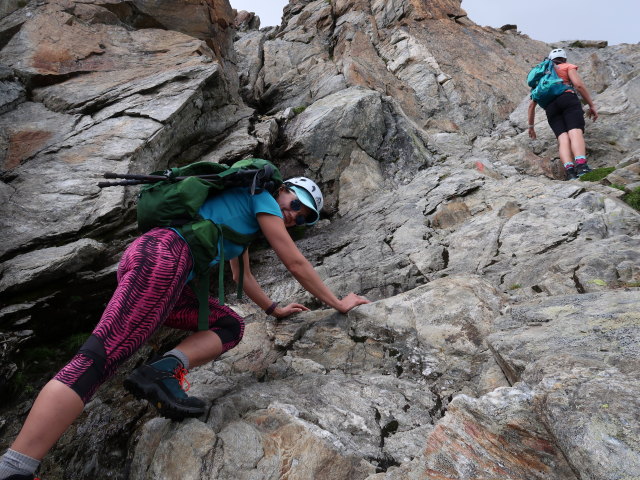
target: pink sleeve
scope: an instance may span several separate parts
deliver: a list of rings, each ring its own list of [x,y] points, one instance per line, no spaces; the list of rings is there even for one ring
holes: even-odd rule
[[[562,64],[556,66],[556,71],[558,75],[563,81],[565,83],[569,84],[570,82],[568,72],[573,69],[577,69],[579,68],[575,65],[566,63],[562,63]]]

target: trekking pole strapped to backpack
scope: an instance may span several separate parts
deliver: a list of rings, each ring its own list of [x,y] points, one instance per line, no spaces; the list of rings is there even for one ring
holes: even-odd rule
[[[270,164],[265,164],[262,168],[257,170],[244,168],[232,171],[226,174],[222,173],[182,176],[174,176],[171,169],[164,171],[162,175],[121,174],[112,172],[107,172],[103,174],[104,178],[111,179],[123,179],[126,181],[116,182],[99,182],[98,187],[103,188],[114,186],[125,186],[147,184],[154,183],[165,180],[178,181],[184,180],[190,176],[194,176],[205,180],[223,182],[225,188],[231,188],[239,186],[251,186],[251,194],[259,193],[260,189],[273,190],[272,187],[266,184],[270,180],[274,173],[274,167]]]

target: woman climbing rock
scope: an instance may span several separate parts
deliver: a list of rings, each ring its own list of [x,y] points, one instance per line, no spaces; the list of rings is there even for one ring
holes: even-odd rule
[[[548,57],[554,64],[556,72],[566,86],[563,92],[545,107],[548,122],[556,137],[558,142],[559,155],[565,169],[567,179],[575,179],[590,171],[587,161],[584,135],[585,121],[581,103],[576,93],[576,90],[586,102],[589,108],[588,115],[594,122],[598,117],[598,113],[590,95],[583,81],[578,73],[578,67],[567,62],[567,53],[562,49],[553,49]],[[528,109],[528,130],[530,138],[536,139],[535,124],[535,110],[537,103],[532,100]]]
[[[43,457],[78,416],[101,384],[113,375],[121,364],[140,348],[161,325],[195,332],[170,351],[133,371],[125,381],[125,388],[136,396],[147,400],[158,409],[161,415],[177,420],[202,415],[206,404],[200,399],[186,394],[183,387],[187,370],[214,360],[241,342],[245,323],[239,315],[213,298],[209,298],[209,330],[197,331],[199,307],[196,295],[187,283],[193,269],[193,257],[189,245],[177,231],[171,228],[154,228],[136,239],[125,251],[117,272],[118,285],[99,322],[88,340],[73,358],[40,392],[18,436],[0,462],[0,480],[31,480]],[[266,191],[252,195],[246,187],[229,189],[206,200],[198,212],[202,217],[246,235],[261,231],[284,265],[306,290],[324,303],[343,313],[370,301],[353,293],[341,299],[335,296],[295,245],[287,229],[297,225],[312,225],[316,223],[323,205],[323,194],[314,182],[304,177],[296,177],[285,182],[273,196]],[[244,274],[243,291],[269,315],[281,318],[309,309],[298,302],[280,306],[264,292],[250,270],[248,250],[224,237],[223,258],[229,259],[235,280],[241,277],[241,263]]]

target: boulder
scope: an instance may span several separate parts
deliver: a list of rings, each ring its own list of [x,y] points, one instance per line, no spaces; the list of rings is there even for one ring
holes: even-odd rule
[[[548,479],[573,480],[578,478],[565,459],[562,450],[555,446],[554,439],[530,407],[536,395],[527,384],[519,384],[512,387],[500,388],[480,398],[474,398],[463,395],[458,396],[450,403],[447,415],[429,435],[420,457],[386,473],[370,478],[375,480],[449,478],[465,480],[478,479],[488,480],[497,478],[513,480]]]
[[[635,374],[623,374],[616,369],[575,367],[567,369],[566,365],[563,373],[545,377],[537,389],[537,395],[534,404],[550,434],[554,437],[555,443],[575,471],[583,478],[610,480],[635,476],[640,466],[640,429],[635,421],[640,404],[639,400],[640,386]]]
[[[637,367],[640,360],[640,343],[634,334],[638,326],[638,310],[637,289],[630,289],[568,296],[558,296],[512,307],[511,314],[504,318],[500,331],[489,336],[488,343],[509,380],[514,383],[520,380],[529,365],[544,358],[551,362],[556,354],[561,352],[583,360],[597,361],[604,365],[614,367],[625,374],[631,374]]]
[[[68,277],[82,269],[89,267],[104,250],[104,245],[92,239],[83,239],[60,247],[51,247],[33,251],[13,258],[3,264],[3,275],[0,281],[0,294],[6,294],[20,290],[24,290],[45,284],[55,282]]]

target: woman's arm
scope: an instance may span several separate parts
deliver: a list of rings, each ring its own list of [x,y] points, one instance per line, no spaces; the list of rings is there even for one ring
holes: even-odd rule
[[[243,254],[244,273],[243,274],[243,289],[247,296],[263,310],[267,311],[274,302],[269,297],[262,289],[253,275],[250,268],[248,249]],[[310,310],[302,304],[292,303],[282,307],[276,307],[270,314],[277,318],[283,318],[292,314]],[[230,261],[234,281],[238,284],[240,276],[240,264],[239,259],[235,258]]]
[[[590,95],[584,83],[576,69],[570,69],[568,72],[569,79],[573,85],[578,91],[582,97],[587,103],[590,110],[589,115],[594,121],[598,118],[598,114],[594,104]]]
[[[537,103],[532,100],[529,105],[528,110],[528,132],[531,139],[536,139],[537,137],[535,130],[535,110]]]
[[[260,213],[257,218],[263,233],[278,256],[285,266],[306,290],[324,303],[343,313],[345,313],[359,304],[370,303],[367,299],[351,293],[342,299],[338,299],[324,283],[311,264],[302,254],[294,243],[281,218],[270,214]]]

